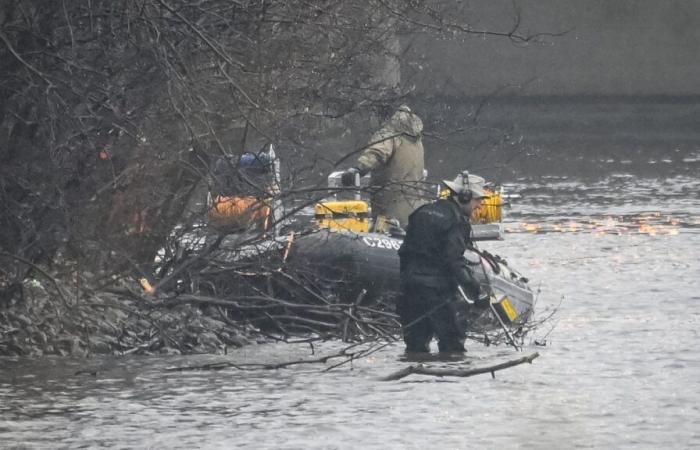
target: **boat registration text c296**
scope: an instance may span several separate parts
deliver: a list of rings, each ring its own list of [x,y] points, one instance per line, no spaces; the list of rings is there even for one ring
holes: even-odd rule
[[[392,250],[398,250],[401,245],[401,241],[395,239],[387,238],[382,238],[366,236],[362,238],[363,243],[368,246],[374,248],[382,248]]]

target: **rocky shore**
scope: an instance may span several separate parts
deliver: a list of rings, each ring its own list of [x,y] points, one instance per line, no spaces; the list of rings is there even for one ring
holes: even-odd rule
[[[57,295],[37,280],[28,280],[23,287],[24,296],[8,304],[0,305],[0,356],[28,356],[35,357],[49,355],[87,357],[95,355],[225,353],[229,348],[242,346],[256,340],[254,330],[242,324],[229,320],[221,309],[216,307],[203,307],[180,303],[173,305],[145,296],[128,295],[131,289],[123,288],[124,292],[101,292],[81,295],[78,301],[66,295]]]

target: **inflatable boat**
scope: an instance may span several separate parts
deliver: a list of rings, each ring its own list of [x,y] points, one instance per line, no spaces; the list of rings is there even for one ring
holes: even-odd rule
[[[290,249],[288,263],[316,274],[323,287],[345,301],[353,301],[364,291],[365,298],[378,299],[389,305],[394,303],[398,294],[400,281],[398,250],[402,243],[402,238],[381,233],[342,231],[330,229],[322,229],[295,239]],[[472,307],[474,331],[485,331],[505,324],[514,328],[525,322],[533,314],[534,296],[526,278],[508,264],[505,259],[482,250],[467,251],[465,256],[479,282],[487,287],[493,307],[481,310]],[[492,226],[483,231],[482,226],[474,225],[475,234],[482,233],[492,237],[494,231]]]
[[[356,189],[348,189],[340,184],[341,172],[334,172],[328,178],[328,186],[333,195],[314,206],[312,215],[301,220],[305,225],[303,232],[295,234],[280,231],[281,221],[275,217],[279,208],[272,207],[269,213],[275,226],[270,228],[272,238],[267,241],[267,250],[284,250],[286,264],[290,269],[312,274],[326,294],[334,296],[343,302],[353,302],[361,298],[364,302],[378,301],[393,309],[399,289],[399,261],[398,250],[402,243],[402,231],[384,218],[371,218],[370,204],[363,195],[362,186],[363,180],[356,180]],[[519,327],[533,314],[534,297],[526,278],[508,264],[504,258],[476,248],[464,254],[475,276],[487,288],[491,303],[489,308],[472,308],[472,331],[484,331],[498,327]],[[503,191],[494,187],[490,196],[471,218],[473,231],[472,239],[476,242],[503,239],[502,212],[505,197]],[[241,223],[239,219],[223,208],[216,211],[217,222]],[[233,244],[235,251],[230,257],[236,259],[245,254],[245,250]],[[251,256],[261,251],[258,246],[250,250]],[[252,225],[252,214],[247,217],[246,225]],[[270,201],[264,200],[258,204],[273,205]],[[436,197],[444,195],[436,187]],[[267,229],[267,218],[263,229]]]
[[[288,263],[315,273],[326,289],[346,301],[354,301],[362,292],[365,298],[379,299],[392,306],[396,300],[400,284],[398,251],[403,241],[401,230],[388,228],[381,232],[371,232],[372,226],[369,211],[369,203],[357,196],[347,199],[332,198],[315,206],[315,223],[317,231],[297,237],[289,248]],[[528,284],[528,279],[508,264],[504,258],[477,248],[464,254],[477,280],[486,287],[490,297],[490,308],[471,308],[473,331],[483,331],[503,326],[518,327],[531,317],[534,307],[534,295]],[[493,188],[490,197],[472,217],[472,238],[474,242],[503,239],[502,212],[505,197],[502,190]],[[333,173],[329,178],[329,186],[333,188],[340,173]]]

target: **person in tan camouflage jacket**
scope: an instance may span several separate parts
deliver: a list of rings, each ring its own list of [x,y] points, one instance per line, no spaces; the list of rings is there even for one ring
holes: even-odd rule
[[[372,215],[376,221],[379,216],[397,219],[403,229],[407,226],[409,214],[425,203],[422,186],[424,175],[424,150],[422,142],[423,122],[407,105],[402,105],[397,110],[370,139],[370,144],[362,152],[357,161],[357,165],[344,172],[341,180],[345,186],[353,185],[356,174],[363,175],[371,171],[372,176],[371,189],[372,194],[371,199]]]

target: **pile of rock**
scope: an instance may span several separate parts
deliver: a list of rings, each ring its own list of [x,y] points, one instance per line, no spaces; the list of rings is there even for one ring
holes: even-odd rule
[[[211,307],[203,308],[182,303],[170,306],[161,302],[156,306],[145,299],[137,299],[113,293],[103,293],[83,295],[77,300],[64,295],[51,294],[53,290],[34,280],[29,280],[23,286],[23,295],[9,304],[0,305],[0,355],[42,356],[47,355],[71,356],[142,354],[221,353],[232,347],[239,347],[250,342],[254,330],[229,320],[222,309]]]

